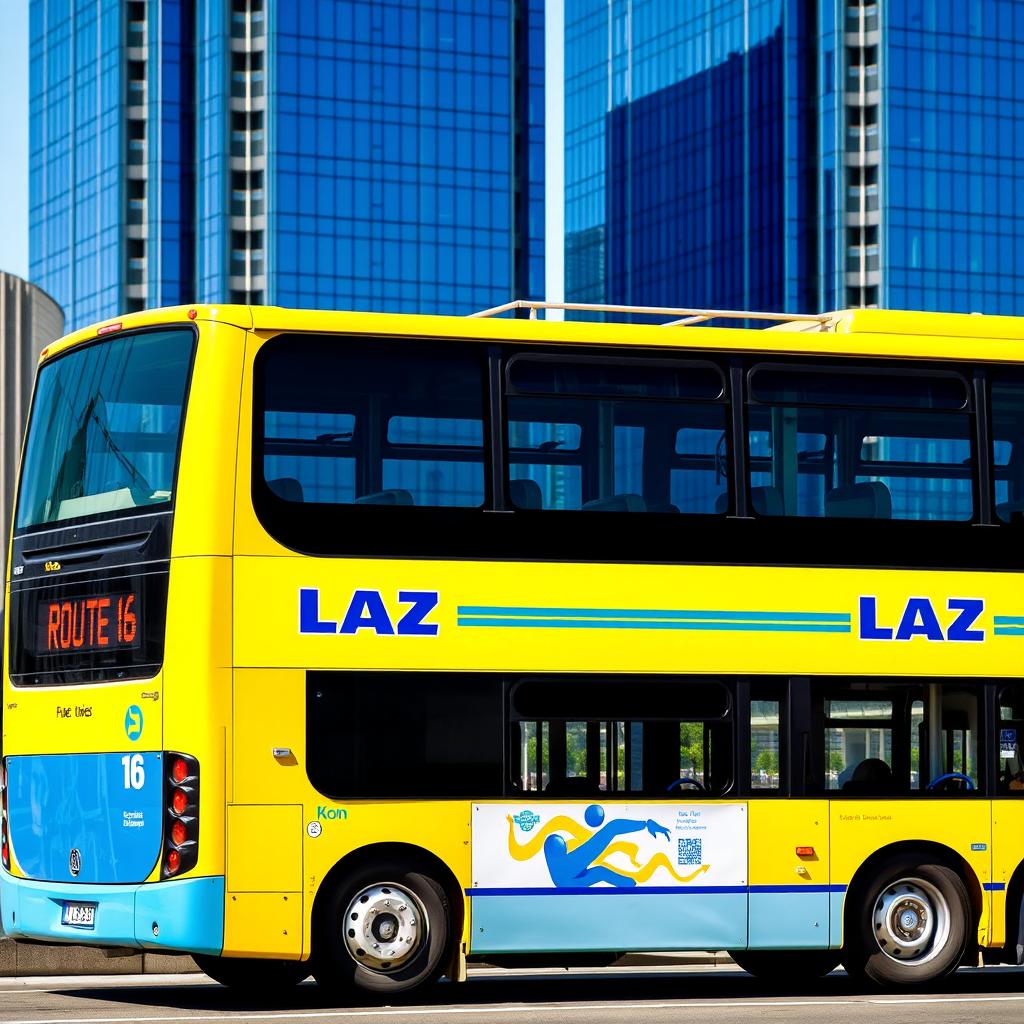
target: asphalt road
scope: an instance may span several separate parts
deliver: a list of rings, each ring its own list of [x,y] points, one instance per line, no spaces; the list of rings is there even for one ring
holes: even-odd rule
[[[255,1003],[195,976],[161,976],[7,980],[0,982],[0,1020],[6,1024],[162,1024],[166,1022],[267,1021],[283,1024],[342,1024],[348,1021],[429,1024],[436,1022],[515,1022],[521,1024],[670,1024],[677,1022],[717,1024],[756,1020],[794,1024],[857,1024],[889,1019],[904,1024],[989,1024],[1020,1021],[1024,1006],[1024,969],[994,968],[964,970],[926,993],[884,994],[854,986],[841,972],[816,983],[775,990],[732,967],[666,968],[631,968],[599,971],[472,971],[467,985],[436,987],[429,1000],[398,1006],[331,1006],[310,982],[293,991],[287,1001],[272,1005]]]

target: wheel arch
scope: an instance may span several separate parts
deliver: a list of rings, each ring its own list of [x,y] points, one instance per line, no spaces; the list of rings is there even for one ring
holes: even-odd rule
[[[462,888],[451,868],[434,853],[417,845],[395,842],[381,842],[357,848],[344,856],[325,875],[316,892],[311,913],[312,933],[311,956],[316,957],[316,943],[327,895],[340,880],[353,871],[373,863],[393,860],[431,875],[443,888],[447,899],[451,925],[450,946],[445,955],[446,972],[450,978],[457,967],[465,920],[465,901]]]
[[[949,868],[958,874],[966,887],[971,907],[971,918],[968,935],[973,935],[972,943],[977,944],[977,930],[984,906],[982,886],[972,867],[959,853],[944,844],[925,840],[905,840],[889,844],[873,852],[857,869],[847,889],[843,911],[843,921],[844,943],[850,926],[850,915],[856,912],[861,897],[884,863],[897,857],[915,856],[920,857],[923,863],[931,863]],[[1018,868],[1022,876],[1021,883],[1024,887],[1024,871]]]

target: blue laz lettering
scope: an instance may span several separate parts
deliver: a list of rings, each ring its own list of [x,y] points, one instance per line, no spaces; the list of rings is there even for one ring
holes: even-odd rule
[[[878,624],[877,598],[873,596],[860,596],[859,601],[859,635],[860,639],[890,641],[909,641],[915,637],[922,636],[932,642],[984,642],[986,630],[975,626],[984,611],[985,604],[983,599],[967,598],[951,598],[946,601],[947,611],[958,613],[945,631],[933,603],[929,598],[919,597],[908,598],[896,629]]]
[[[930,600],[926,598],[909,598],[894,638],[899,641],[909,640],[914,636],[923,636],[932,641],[940,641],[944,639],[942,629]]]
[[[356,590],[339,630],[340,634],[354,634],[360,629],[371,629],[379,635],[394,635],[394,629],[380,593],[375,590]]]
[[[329,620],[321,620],[319,616],[319,590],[314,588],[299,588],[299,634],[335,634],[338,629],[338,622]]]
[[[403,615],[398,624],[397,631],[398,635],[429,636],[437,636],[439,628],[437,624],[423,622],[424,618],[438,605],[439,597],[438,592],[430,591],[399,591],[398,598],[401,603],[411,603],[412,607]]]
[[[972,628],[984,610],[984,599],[950,598],[947,603],[949,611],[959,611],[960,613],[950,626],[947,632],[947,639],[951,641],[967,641],[980,642],[985,640],[985,630]]]
[[[892,640],[893,636],[892,628],[877,626],[877,598],[873,596],[860,596],[859,605],[860,639]]]

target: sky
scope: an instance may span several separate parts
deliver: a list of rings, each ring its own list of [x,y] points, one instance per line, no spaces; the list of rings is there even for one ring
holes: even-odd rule
[[[24,277],[28,276],[28,0],[0,0],[0,269]]]

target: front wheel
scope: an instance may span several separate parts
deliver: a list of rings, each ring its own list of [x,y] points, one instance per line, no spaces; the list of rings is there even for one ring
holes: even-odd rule
[[[839,965],[841,957],[839,950],[730,950],[730,955],[736,964],[753,977],[779,985],[786,985],[808,979],[820,978],[830,973]]]
[[[395,863],[385,862],[362,868],[333,886],[318,914],[314,975],[320,985],[343,991],[356,991],[391,996],[410,991],[439,977],[450,940],[449,909],[443,887],[431,876]]]
[[[966,889],[959,875],[948,867],[922,863],[905,858],[883,866],[874,880],[863,890],[847,921],[849,940],[843,951],[843,961],[848,971],[884,986],[913,986],[935,980],[957,969],[966,953],[971,909]]]
[[[200,969],[215,981],[228,987],[266,994],[284,991],[294,987],[306,979],[310,973],[309,964],[304,962],[267,959],[224,957],[196,954],[192,957]]]

